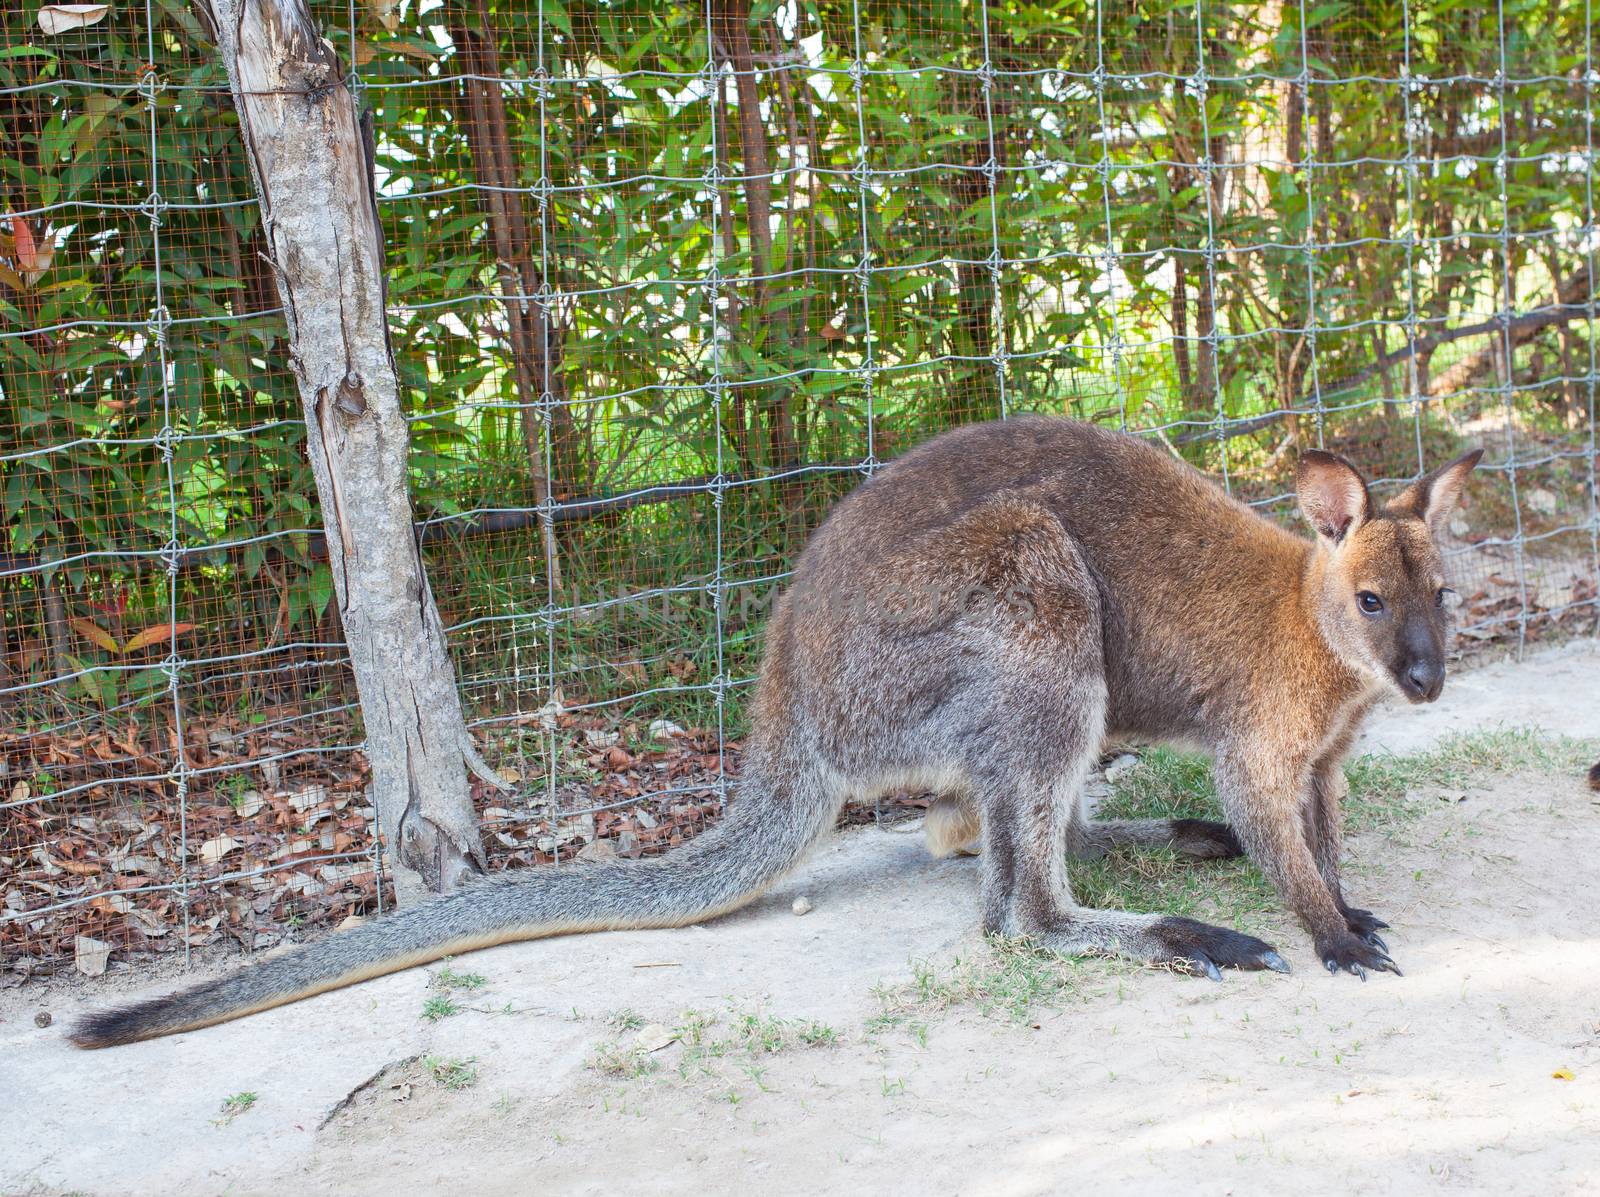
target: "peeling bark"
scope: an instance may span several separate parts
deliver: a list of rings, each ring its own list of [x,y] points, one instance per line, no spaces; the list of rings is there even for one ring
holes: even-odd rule
[[[321,502],[336,593],[364,719],[374,796],[392,862],[420,873],[430,889],[448,889],[482,867],[483,852],[464,767],[490,777],[466,730],[445,638],[414,534],[407,485],[408,436],[386,321],[383,248],[372,181],[373,147],[331,47],[319,37],[303,0],[209,0],[262,208],[267,241],[287,317],[292,367],[299,385],[307,426],[307,447]]]

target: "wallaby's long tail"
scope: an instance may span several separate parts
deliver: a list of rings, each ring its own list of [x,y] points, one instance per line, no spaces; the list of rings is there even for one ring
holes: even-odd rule
[[[496,876],[234,973],[166,996],[90,1013],[73,1026],[69,1038],[81,1048],[101,1048],[204,1027],[437,959],[501,943],[583,931],[681,926],[713,917],[746,904],[792,869],[834,820],[838,804],[814,779],[790,778],[770,786],[752,779],[748,765],[741,794],[718,824],[673,853],[640,861],[564,865]]]

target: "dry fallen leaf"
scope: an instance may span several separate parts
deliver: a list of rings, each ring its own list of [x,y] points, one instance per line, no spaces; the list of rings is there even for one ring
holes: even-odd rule
[[[102,975],[106,972],[112,945],[86,936],[78,935],[74,942],[74,956],[76,969],[85,975],[93,977]]]
[[[648,1024],[637,1033],[636,1041],[638,1048],[650,1053],[661,1050],[678,1040],[678,1033],[660,1024]]]
[[[52,4],[41,7],[37,18],[40,27],[46,35],[55,36],[68,31],[93,25],[102,20],[110,11],[110,4]]]
[[[199,856],[204,862],[214,864],[221,860],[225,855],[241,846],[238,841],[227,835],[221,835],[205,841],[199,848]]]

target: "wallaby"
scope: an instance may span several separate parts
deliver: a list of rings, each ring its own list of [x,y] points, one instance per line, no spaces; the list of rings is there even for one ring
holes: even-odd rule
[[[546,868],[498,875],[213,981],[83,1018],[71,1033],[77,1045],[96,1048],[200,1027],[483,946],[577,931],[677,926],[711,918],[747,903],[795,867],[849,801],[901,789],[936,791],[938,844],[967,847],[981,828],[981,926],[1064,953],[1115,953],[1220,979],[1219,967],[1289,969],[1262,939],[1182,917],[1081,908],[1069,889],[1066,858],[1122,844],[1166,844],[1191,857],[1251,856],[1306,925],[1329,971],[1397,970],[1378,931],[1388,924],[1347,902],[1340,880],[1341,761],[1369,708],[1388,692],[1430,703],[1442,689],[1452,619],[1434,535],[1448,519],[1480,450],[1425,476],[1380,508],[1353,466],[1329,452],[1305,451],[1298,465],[1298,501],[1316,536],[1309,543],[1234,500],[1192,468],[1143,440],[1064,418],[1025,417],[964,427],[935,438],[889,466],[844,498],[810,540],[770,621],[738,793],[721,821],[684,847],[658,858]],[[1084,781],[1107,739],[1184,742],[1210,749],[1227,824],[1196,820],[1092,821],[1083,806]]]

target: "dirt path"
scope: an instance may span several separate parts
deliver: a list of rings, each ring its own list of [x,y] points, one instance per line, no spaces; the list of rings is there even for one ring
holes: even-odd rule
[[[1486,777],[1463,789],[1422,783],[1404,799],[1404,819],[1350,838],[1351,889],[1395,925],[1389,941],[1406,977],[1330,978],[1317,967],[1303,933],[1277,914],[1248,917],[1292,962],[1292,977],[1229,975],[1222,985],[1105,963],[1063,966],[993,951],[973,936],[974,862],[927,860],[915,836],[872,828],[839,837],[798,877],[748,911],[703,929],[587,937],[495,949],[456,961],[458,1013],[433,1023],[419,1016],[433,991],[416,971],[219,1028],[100,1054],[74,1053],[31,1019],[44,1003],[60,1023],[82,999],[67,992],[0,996],[0,1193],[425,1193],[468,1185],[476,1193],[874,1192],[1019,1197],[1093,1184],[1123,1191],[1587,1192],[1600,1189],[1600,813],[1575,771]],[[1473,726],[1538,719],[1554,732],[1600,736],[1593,682],[1600,661],[1591,645],[1496,670],[1457,695]],[[1407,721],[1444,721],[1445,704],[1386,722],[1387,735],[1412,752],[1436,735]],[[654,1054],[633,1049],[654,1023],[681,1032]],[[244,1092],[257,1099],[230,1120],[222,1102]],[[817,908],[802,919],[790,907],[804,894]]]

